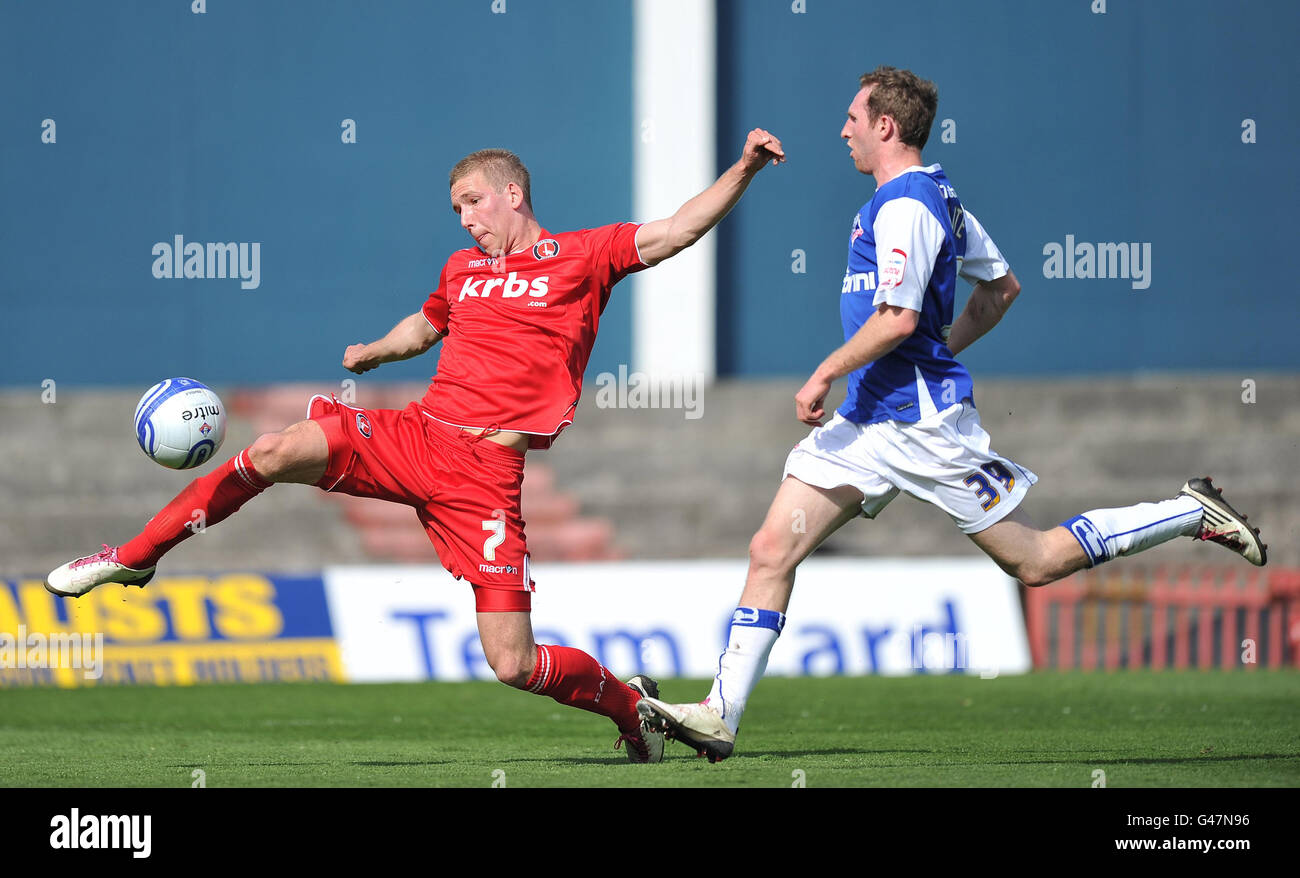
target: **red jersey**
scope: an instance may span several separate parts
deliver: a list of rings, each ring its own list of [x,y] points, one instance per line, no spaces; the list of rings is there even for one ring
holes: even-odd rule
[[[546,448],[572,419],[581,391],[582,379],[612,287],[627,274],[646,268],[634,244],[638,224],[624,223],[553,235],[543,229],[535,246],[505,256],[501,263],[474,247],[452,253],[441,273],[439,284],[422,309],[432,327],[445,335],[437,371],[421,404],[436,418],[451,425],[534,434],[529,447]]]

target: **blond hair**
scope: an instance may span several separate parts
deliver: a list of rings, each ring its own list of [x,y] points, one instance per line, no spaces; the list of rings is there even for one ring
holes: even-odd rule
[[[531,192],[529,172],[518,156],[509,150],[492,148],[477,151],[462,158],[452,169],[449,176],[449,188],[454,187],[458,180],[473,173],[482,173],[485,179],[495,191],[502,192],[510,182],[516,183],[522,189],[524,204],[531,210]]]

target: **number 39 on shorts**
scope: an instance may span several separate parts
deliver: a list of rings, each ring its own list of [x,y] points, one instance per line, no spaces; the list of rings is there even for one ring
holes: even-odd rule
[[[1000,502],[1001,497],[996,487],[990,483],[990,478],[1001,484],[1009,494],[1015,487],[1015,478],[1009,470],[1001,463],[997,461],[992,461],[981,466],[982,472],[972,473],[963,480],[966,485],[974,489],[981,500],[981,508],[986,511],[990,510]]]

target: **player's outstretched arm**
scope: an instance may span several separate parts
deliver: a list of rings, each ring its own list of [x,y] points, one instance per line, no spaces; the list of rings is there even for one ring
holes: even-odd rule
[[[976,285],[963,312],[952,325],[948,340],[949,350],[955,355],[969,346],[995,326],[1010,307],[1020,291],[1020,285],[1012,272],[1008,271],[1005,275],[992,281],[982,281]]]
[[[796,418],[811,426],[819,426],[825,414],[824,403],[833,381],[886,355],[915,331],[920,313],[907,308],[881,303],[875,312],[847,342],[827,357],[796,395]]]
[[[756,128],[749,133],[740,159],[706,190],[685,203],[669,218],[645,223],[638,228],[635,241],[642,260],[648,265],[653,265],[675,255],[693,244],[717,224],[739,200],[753,178],[769,162],[777,164],[785,161],[785,155],[779,140],[765,130]]]
[[[357,374],[361,374],[385,363],[408,359],[426,352],[444,337],[432,327],[422,312],[417,312],[401,320],[386,336],[372,343],[351,345],[344,352],[343,367]]]

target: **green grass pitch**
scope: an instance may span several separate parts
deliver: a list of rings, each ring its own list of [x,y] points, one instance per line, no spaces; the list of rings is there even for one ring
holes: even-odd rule
[[[1300,786],[1300,672],[1226,672],[1043,673],[987,680],[964,676],[893,678],[766,678],[751,701],[735,756],[714,766],[671,741],[662,765],[632,765],[612,747],[617,733],[608,721],[494,683],[365,685],[306,684],[6,691],[0,694],[0,786],[191,786],[194,769],[203,769],[208,787],[289,786],[587,787],[724,786],[770,787],[935,786],[1091,787],[1100,768],[1109,787]],[[699,699],[708,689],[705,681],[661,681],[664,698]]]

